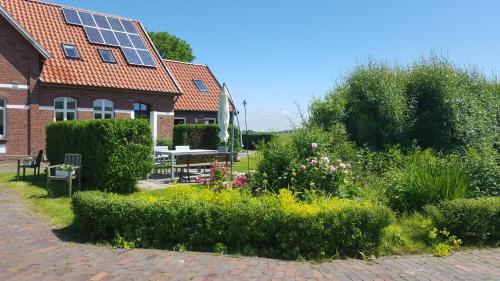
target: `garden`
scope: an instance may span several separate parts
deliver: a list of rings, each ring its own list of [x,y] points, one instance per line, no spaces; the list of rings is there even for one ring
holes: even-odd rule
[[[246,158],[236,166],[236,171],[245,171],[245,175],[232,175],[228,167],[214,163],[207,178],[199,178],[196,185],[179,185],[156,191],[135,190],[135,183],[151,170],[152,141],[148,122],[116,120],[63,122],[51,124],[47,129],[47,152],[49,160],[60,159],[66,150],[83,153],[84,190],[63,201],[65,208],[72,211],[71,224],[64,218],[65,225],[77,231],[82,240],[107,243],[124,248],[156,248],[180,251],[207,251],[225,254],[257,256],[294,260],[320,260],[349,257],[368,259],[382,255],[432,253],[437,256],[445,256],[460,248],[479,247],[498,247],[500,242],[500,159],[499,148],[500,84],[476,71],[459,67],[442,58],[432,57],[407,66],[393,65],[370,61],[353,69],[328,95],[311,103],[308,120],[303,120],[302,127],[286,134],[261,137],[256,136],[252,144],[258,151],[251,156],[251,170],[247,172]],[[182,142],[190,130],[188,124],[176,129],[185,133],[174,138],[174,143]],[[63,137],[68,134],[81,136],[71,141]],[[211,138],[199,137],[214,146],[216,142]],[[17,189],[26,190],[25,186],[18,184]]]

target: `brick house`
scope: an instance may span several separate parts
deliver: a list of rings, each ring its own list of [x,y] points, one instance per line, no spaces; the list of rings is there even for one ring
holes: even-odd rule
[[[182,62],[168,60],[164,60],[167,67],[171,72],[177,82],[183,90],[183,95],[175,97],[174,109],[175,113],[174,120],[175,124],[212,124],[217,122],[218,100],[221,89],[221,85],[207,65]]]
[[[182,89],[166,65],[178,65],[173,62],[163,63],[144,28],[139,21],[32,0],[0,0],[0,159],[35,153],[45,147],[45,125],[52,121],[100,118],[145,118],[150,120],[154,138],[171,136],[174,123],[174,101],[179,98],[179,109],[189,111],[190,98],[181,99]],[[213,118],[213,103],[201,98],[200,102],[207,105],[193,107],[212,115],[196,115],[202,118]],[[203,81],[209,89],[207,94],[212,95],[218,86],[215,79],[203,76]]]

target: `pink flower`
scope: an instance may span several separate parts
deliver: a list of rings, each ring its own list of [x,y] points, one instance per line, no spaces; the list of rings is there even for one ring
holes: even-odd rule
[[[344,169],[348,166],[344,163],[340,163],[339,166],[340,168]]]
[[[352,164],[350,163],[349,162],[346,166],[347,169],[351,169],[352,168]]]
[[[306,166],[305,165],[301,165],[300,168],[303,172],[304,171],[306,170]]]
[[[314,166],[317,164],[317,160],[316,159],[312,159],[310,162],[311,165]]]
[[[311,146],[313,150],[316,150],[318,148],[318,144],[316,143],[312,143]]]
[[[337,172],[337,168],[334,166],[330,166],[329,171],[332,173],[336,173]]]

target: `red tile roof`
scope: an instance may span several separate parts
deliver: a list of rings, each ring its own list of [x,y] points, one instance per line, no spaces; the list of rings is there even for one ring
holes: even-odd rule
[[[174,110],[199,111],[209,111],[213,112],[218,110],[218,100],[221,88],[221,86],[207,65],[188,63],[169,60],[164,60],[164,61],[183,91],[183,95],[179,97],[174,106]],[[197,79],[201,80],[208,90],[205,92],[201,92],[193,81]]]
[[[52,55],[44,64],[40,79],[44,82],[51,83],[135,90],[148,92],[169,93],[180,94],[180,89],[162,63],[161,59],[151,43],[140,22],[133,20],[133,24],[140,34],[148,49],[156,63],[156,68],[129,65],[125,59],[119,47],[105,46],[89,43],[82,27],[67,24],[62,13],[62,6],[31,0],[0,0],[0,5],[11,15]],[[62,43],[70,43],[76,45],[81,56],[80,60],[66,59],[61,46]],[[99,47],[110,49],[118,64],[103,63],[97,51]]]

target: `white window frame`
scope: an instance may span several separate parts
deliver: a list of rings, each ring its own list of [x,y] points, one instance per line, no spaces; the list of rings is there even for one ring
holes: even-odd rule
[[[54,121],[58,121],[56,120],[56,116],[58,112],[62,112],[63,114],[63,120],[61,121],[67,121],[67,113],[69,112],[73,112],[75,117],[76,118],[71,120],[76,120],[78,119],[77,110],[78,112],[78,107],[77,100],[72,98],[66,97],[60,97],[55,99],[54,100]],[[74,101],[75,103],[75,109],[68,109],[67,107],[68,101]],[[56,102],[60,100],[62,99],[63,103],[63,109],[57,109],[56,106]]]
[[[3,106],[0,106],[0,110],[2,110],[3,124],[3,131],[0,131],[0,138],[1,140],[5,140],[6,139],[7,129],[7,119],[6,121],[7,113],[6,115],[7,107],[7,101],[5,98],[1,97],[0,96],[0,100],[3,100],[4,104]]]
[[[187,122],[186,117],[174,117],[174,122],[175,124],[175,120],[183,120],[184,123],[182,124],[187,124]]]
[[[99,100],[94,100],[93,105],[93,118],[96,119],[95,115],[96,113],[100,113],[101,114],[101,118],[99,119],[104,119],[105,114],[111,114],[111,119],[114,119],[114,104],[111,100],[103,99],[97,99]],[[110,111],[106,111],[105,108],[104,103],[106,102],[110,102],[111,104],[112,110]],[[95,104],[96,102],[100,102],[101,110],[95,110]]]

